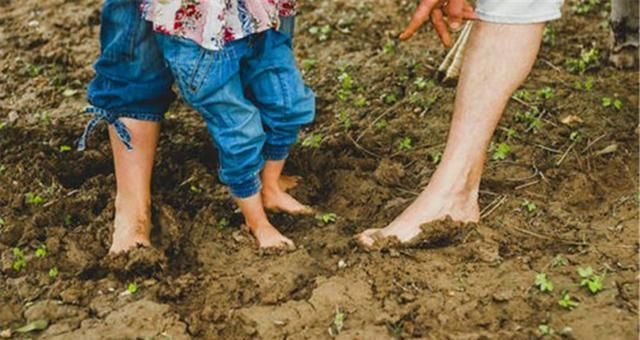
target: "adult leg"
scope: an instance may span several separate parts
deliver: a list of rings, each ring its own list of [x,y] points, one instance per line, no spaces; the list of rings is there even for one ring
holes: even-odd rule
[[[128,151],[117,135],[113,127],[108,128],[113,153],[117,188],[115,203],[115,214],[113,239],[110,252],[115,253],[127,250],[137,245],[150,246],[151,208],[150,186],[155,153],[158,141],[160,129],[160,124],[156,122],[138,120],[126,118],[121,118],[122,122],[127,126],[132,136],[132,141],[136,147],[132,150]]]
[[[366,246],[372,245],[376,236],[381,237],[395,236],[402,242],[406,242],[417,236],[421,231],[421,225],[450,216],[454,221],[475,222],[479,220],[478,192],[488,145],[510,96],[527,77],[534,63],[541,42],[543,24],[532,24],[512,25],[478,22],[474,27],[468,47],[458,86],[450,131],[441,164],[437,168],[428,185],[414,202],[386,228],[368,230],[358,236],[359,241]]]

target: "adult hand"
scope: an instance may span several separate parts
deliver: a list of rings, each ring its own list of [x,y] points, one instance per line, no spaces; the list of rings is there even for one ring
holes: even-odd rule
[[[432,23],[442,42],[447,47],[451,47],[452,41],[447,26],[444,19],[446,15],[449,26],[452,30],[456,30],[460,28],[463,20],[476,19],[474,9],[464,0],[421,0],[411,21],[400,36],[401,41],[410,39],[425,22],[430,18]]]

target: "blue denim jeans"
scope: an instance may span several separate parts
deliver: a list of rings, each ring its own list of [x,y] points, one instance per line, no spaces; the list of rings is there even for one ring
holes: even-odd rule
[[[175,97],[171,87],[174,81],[171,72],[166,66],[154,38],[151,25],[142,18],[139,7],[140,0],[105,0],[102,11],[100,38],[101,49],[100,55],[94,65],[96,74],[88,87],[88,100],[90,105],[86,112],[94,114],[94,118],[90,121],[78,143],[78,149],[83,150],[86,146],[86,140],[93,127],[101,121],[105,121],[113,125],[119,137],[128,149],[132,148],[129,132],[119,118],[126,117],[149,121],[160,121]]]
[[[222,50],[214,51],[205,49],[190,40],[156,33],[157,42],[176,80],[182,96],[186,102],[202,115],[217,148],[220,162],[219,179],[229,185],[232,195],[239,198],[245,198],[257,194],[261,188],[259,175],[265,160],[282,160],[287,157],[291,146],[295,144],[300,126],[312,122],[315,114],[315,95],[305,84],[296,65],[289,37],[274,30],[268,31],[227,43]]]
[[[94,65],[96,74],[88,87],[88,101],[90,105],[85,112],[93,115],[78,143],[78,150],[85,150],[88,136],[96,125],[102,121],[113,125],[118,136],[128,149],[132,150],[131,137],[126,127],[118,118],[123,117],[149,121],[161,121],[170,104],[175,100],[175,95],[172,91],[173,77],[165,63],[155,40],[151,24],[142,18],[140,10],[140,0],[105,0],[102,8],[100,38],[100,55]],[[286,17],[281,20],[281,31],[292,38],[294,26],[294,17]]]

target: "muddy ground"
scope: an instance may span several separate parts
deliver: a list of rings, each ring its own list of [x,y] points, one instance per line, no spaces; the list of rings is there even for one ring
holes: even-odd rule
[[[460,238],[444,239],[425,247],[369,253],[359,250],[351,240],[355,234],[369,227],[382,227],[403,210],[430,178],[444,145],[455,90],[436,83],[434,69],[445,53],[431,31],[399,46],[394,40],[411,13],[411,1],[303,1],[295,46],[308,83],[318,94],[318,121],[304,131],[286,172],[304,179],[293,192],[305,202],[337,216],[335,223],[273,215],[272,220],[299,245],[297,251],[279,256],[261,254],[241,228],[241,217],[215,174],[215,154],[199,115],[180,103],[173,106],[164,123],[153,183],[155,250],[138,250],[117,258],[107,257],[115,192],[112,161],[104,126],[91,138],[88,152],[70,151],[89,117],[82,115],[86,83],[92,78],[91,64],[98,52],[100,0],[0,0],[0,335],[46,339],[185,339],[284,339],[382,339],[391,338],[460,339],[526,339],[542,337],[547,325],[551,337],[581,339],[638,339],[638,70],[619,71],[607,64],[606,4],[597,5],[585,14],[575,14],[568,3],[565,19],[551,24],[538,63],[517,99],[511,102],[496,134],[481,189],[482,222]],[[594,295],[581,285],[577,268],[589,266],[604,279],[603,290]],[[565,61],[595,47],[600,54],[587,60],[583,74],[570,72]],[[49,322],[45,330],[22,334],[9,331],[43,318]],[[553,292],[542,292],[534,284],[536,273],[545,273],[554,284]],[[568,310],[558,304],[564,290],[578,306]],[[46,256],[36,256],[37,248],[46,248]],[[134,294],[127,291],[133,282],[138,287]]]

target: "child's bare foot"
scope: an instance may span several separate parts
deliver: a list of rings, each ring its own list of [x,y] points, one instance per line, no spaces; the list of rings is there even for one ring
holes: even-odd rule
[[[274,227],[270,224],[266,224],[259,227],[253,228],[250,227],[252,233],[256,239],[258,244],[261,249],[295,249],[295,244],[290,239],[284,236]]]
[[[292,215],[312,215],[316,212],[310,207],[301,203],[294,198],[278,186],[272,187],[265,186],[262,190],[262,199],[265,209],[276,212],[281,212]]]
[[[124,252],[139,245],[147,247],[151,245],[150,240],[150,231],[151,227],[150,218],[148,214],[136,217],[134,216],[125,216],[125,214],[116,212],[116,215],[114,221],[114,230],[112,244],[108,253],[117,253]]]
[[[288,191],[295,188],[298,184],[301,179],[301,177],[297,176],[288,176],[282,175],[278,180],[278,184],[280,188],[284,191]]]

